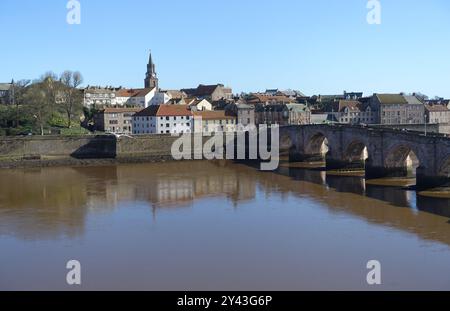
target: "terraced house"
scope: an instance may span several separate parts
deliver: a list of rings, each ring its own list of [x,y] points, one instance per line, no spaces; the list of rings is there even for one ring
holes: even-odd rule
[[[142,110],[142,108],[106,108],[95,114],[94,118],[95,130],[118,134],[132,134],[133,132],[132,123],[133,115],[138,112]]]
[[[192,113],[186,105],[152,105],[137,113],[132,118],[132,122],[133,134],[137,135],[152,134],[176,134],[191,133],[193,130]]]
[[[425,121],[425,109],[424,104],[417,98],[418,97],[400,94],[374,94],[370,100],[370,105],[376,114],[377,116],[377,123],[382,124],[423,124]]]

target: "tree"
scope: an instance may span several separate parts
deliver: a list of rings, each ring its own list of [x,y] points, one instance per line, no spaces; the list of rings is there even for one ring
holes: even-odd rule
[[[60,101],[64,108],[64,110],[67,116],[68,124],[68,128],[70,128],[72,124],[72,119],[76,111],[81,111],[82,105],[82,99],[81,92],[77,89],[83,82],[83,78],[80,72],[65,71],[65,72],[61,74],[60,80],[61,84],[61,97]]]
[[[20,126],[20,115],[19,110],[20,112],[20,106],[24,104],[24,98],[27,88],[31,82],[30,80],[20,80],[16,82],[12,81],[12,103],[15,108],[15,118],[14,127],[17,128]]]
[[[41,135],[43,136],[45,127],[47,124],[52,112],[51,100],[49,100],[49,85],[50,81],[43,83],[35,83],[28,87],[27,91],[24,97],[26,102],[27,112],[32,115],[39,129]]]

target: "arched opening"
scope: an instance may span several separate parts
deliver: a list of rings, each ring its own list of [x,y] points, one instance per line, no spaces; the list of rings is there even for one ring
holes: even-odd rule
[[[365,168],[365,164],[368,159],[369,155],[368,154],[368,150],[367,146],[363,143],[359,141],[355,141],[351,143],[350,143],[346,149],[344,155],[344,161],[348,163],[350,167],[359,168]]]
[[[389,169],[390,173],[389,175],[397,177],[416,177],[417,168],[421,165],[417,155],[410,147],[406,146],[400,146],[395,148],[390,152],[386,158],[385,162],[385,166]]]
[[[439,172],[439,176],[447,178],[450,178],[450,157],[448,157],[443,163],[440,168]]]
[[[295,147],[289,135],[282,135],[280,138],[280,155],[283,156],[289,155],[290,151],[294,148],[295,150]]]
[[[305,150],[308,155],[313,158],[317,158],[319,160],[324,160],[326,156],[326,155],[329,151],[329,147],[328,140],[324,134],[320,133],[316,133],[318,134],[313,135],[310,139]]]

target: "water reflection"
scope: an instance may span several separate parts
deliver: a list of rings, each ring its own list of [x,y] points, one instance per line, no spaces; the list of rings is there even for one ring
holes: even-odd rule
[[[175,162],[167,163],[94,167],[50,168],[27,170],[1,170],[0,176],[0,236],[15,236],[25,239],[40,239],[64,237],[75,237],[83,234],[87,216],[91,213],[107,212],[112,210],[122,203],[147,203],[155,219],[160,209],[192,207],[195,201],[211,198],[222,198],[229,201],[231,206],[237,208],[240,204],[251,203],[259,190],[268,197],[273,193],[280,194],[283,200],[290,195],[310,198],[334,214],[345,213],[375,223],[415,233],[426,239],[433,239],[450,245],[450,226],[447,220],[436,216],[450,218],[450,201],[445,199],[434,199],[417,196],[415,192],[396,188],[365,185],[364,178],[329,176],[324,171],[293,168],[284,166],[274,173],[260,172],[253,168],[256,164],[243,165],[222,161],[215,162]]]

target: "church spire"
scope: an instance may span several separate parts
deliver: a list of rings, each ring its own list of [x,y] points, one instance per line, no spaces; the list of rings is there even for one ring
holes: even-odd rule
[[[148,62],[146,75],[145,82],[145,88],[158,88],[158,81],[157,74],[155,68],[155,64],[153,63],[151,51],[150,50],[149,57],[149,62]]]

